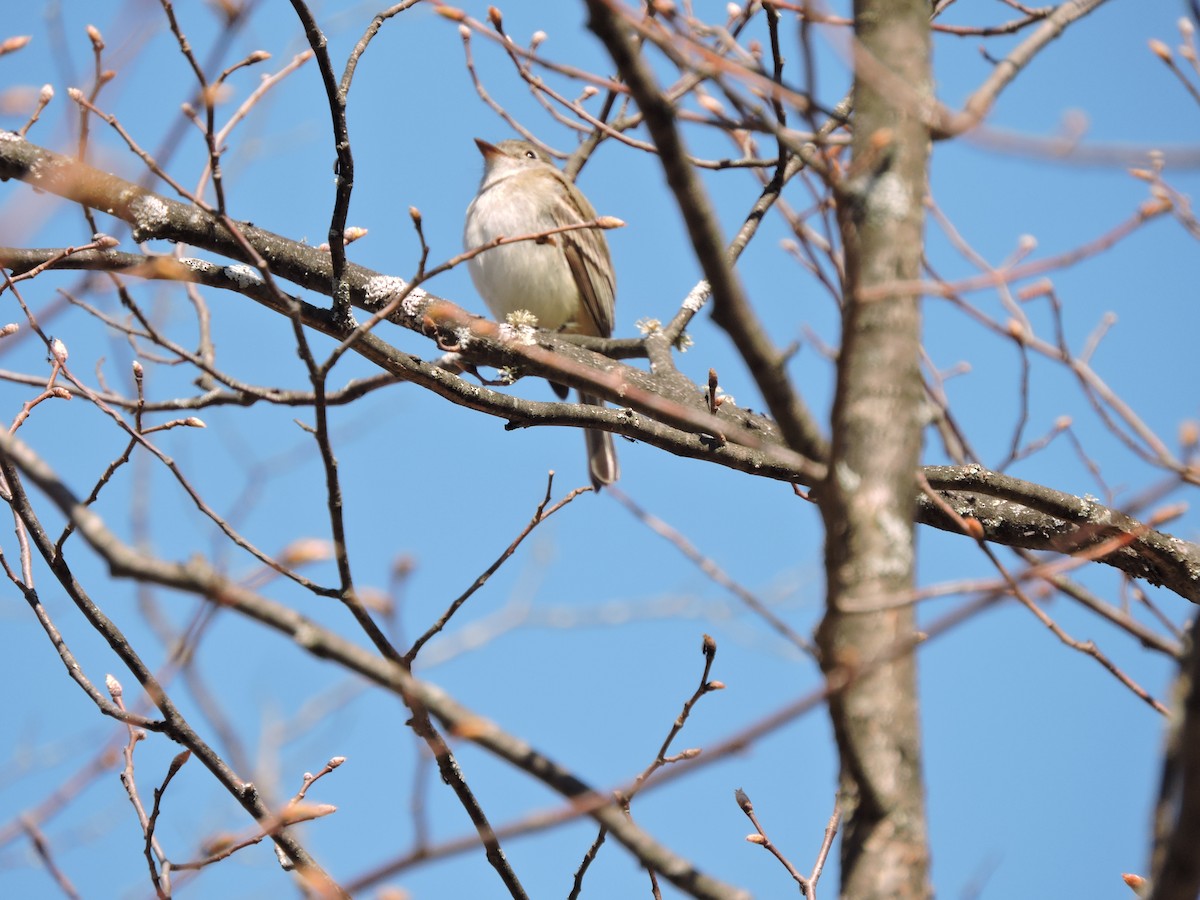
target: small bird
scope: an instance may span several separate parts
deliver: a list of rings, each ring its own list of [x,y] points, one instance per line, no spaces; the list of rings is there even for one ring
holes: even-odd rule
[[[541,328],[602,337],[611,337],[615,302],[615,278],[608,245],[601,228],[557,232],[543,241],[527,240],[490,248],[467,262],[473,282],[495,317],[501,320],[521,309],[535,315]],[[477,194],[467,209],[463,244],[470,250],[501,236],[515,237],[594,220],[597,213],[583,194],[533,143],[510,139],[495,145],[477,138],[475,142],[484,158],[484,172]],[[618,480],[619,471],[614,445],[609,432],[585,430],[591,483],[597,490]],[[581,403],[604,406],[602,399],[581,392]],[[564,398],[568,389],[553,383],[554,391]]]

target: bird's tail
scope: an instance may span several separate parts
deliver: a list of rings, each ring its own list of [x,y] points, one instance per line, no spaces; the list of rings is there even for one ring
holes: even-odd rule
[[[619,478],[619,467],[612,435],[608,432],[588,429],[584,431],[588,456],[589,472],[592,484],[597,491],[607,485],[614,483]],[[581,394],[580,399],[582,403],[600,406],[604,405],[602,400],[591,395]]]

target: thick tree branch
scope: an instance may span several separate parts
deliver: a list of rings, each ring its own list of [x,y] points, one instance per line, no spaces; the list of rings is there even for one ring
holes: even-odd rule
[[[1156,529],[1103,504],[972,465],[966,466],[929,466],[923,470],[930,483],[941,494],[960,517],[977,519],[987,541],[1032,550],[1047,550],[1063,553],[1081,552],[1119,536],[1127,540],[1098,560],[1133,576],[1164,587],[1194,603],[1200,603],[1200,546]],[[948,531],[961,532],[961,526],[925,498],[919,498],[918,521]]]
[[[684,457],[717,463],[750,474],[810,486],[820,481],[822,470],[787,448],[773,420],[724,403],[714,420],[703,403],[703,391],[676,372],[656,376],[596,354],[567,337],[537,331],[534,345],[499,342],[495,325],[417,287],[388,319],[414,331],[467,335],[471,357],[481,365],[514,366],[531,375],[551,375],[558,381],[605,395],[627,410],[527,400],[474,384],[435,364],[399,350],[373,332],[362,334],[352,348],[390,374],[423,387],[456,404],[507,420],[512,427],[562,426],[603,428]],[[1130,528],[1137,539],[1101,561],[1165,587],[1194,602],[1200,602],[1200,546],[1157,531],[1146,532],[1117,511],[1050,488],[973,467],[929,467],[927,477],[961,515],[978,517],[989,541],[1031,549],[1062,551],[1063,541],[1083,527]],[[140,239],[158,238],[196,246],[243,261],[244,249],[222,225],[197,208],[160,195],[0,131],[0,179],[13,178],[107,212],[133,225]],[[0,248],[0,265],[20,274],[47,263],[49,268],[103,270],[156,279],[184,281],[236,292],[288,317],[296,309],[303,324],[342,341],[350,335],[349,326],[336,322],[328,309],[291,297],[288,306],[249,268],[201,260],[105,251],[66,253],[61,249]],[[271,265],[274,273],[319,294],[328,294],[333,277],[329,254],[249,225],[241,225],[241,233]],[[345,274],[354,304],[374,312],[411,286],[404,280],[349,263]],[[920,522],[957,533],[962,529],[939,509],[918,497]],[[250,403],[258,397],[247,396],[214,401]],[[272,402],[298,402],[273,395],[260,398]],[[193,408],[185,402],[167,408]]]
[[[744,457],[743,466],[794,470],[809,482],[820,479],[823,469],[807,462],[775,436],[776,426],[770,420],[726,404],[714,416],[706,410],[699,386],[690,397],[675,391],[663,401],[662,384],[677,385],[678,377],[653,376],[593,354],[566,338],[544,332],[501,342],[495,325],[400,279],[348,263],[343,277],[353,304],[373,312],[393,306],[387,319],[417,332],[439,332],[477,363],[518,368],[524,373],[545,376],[570,387],[580,387],[675,427],[643,429],[645,419],[597,407],[554,405],[555,417],[546,423],[598,427],[658,444],[668,435],[686,456]],[[244,245],[220,221],[196,207],[156,195],[119,178],[31,144],[13,134],[0,132],[0,179],[15,177],[48,191],[111,214],[133,225],[135,241],[159,239],[198,246],[243,262],[249,259]],[[506,395],[474,387],[413,356],[400,353],[368,332],[358,337],[354,350],[398,375],[478,410],[512,419],[520,425],[537,424],[547,405],[514,400]],[[297,309],[302,323],[344,340],[351,335],[349,326],[336,320],[328,310],[276,295],[251,269],[155,257],[155,267],[143,274],[229,286],[289,317]],[[267,263],[272,274],[327,296],[334,278],[328,254],[244,223],[237,225],[240,235]],[[721,453],[732,441],[756,452]],[[189,274],[187,268],[203,273],[203,278]],[[648,405],[640,410],[639,398]]]

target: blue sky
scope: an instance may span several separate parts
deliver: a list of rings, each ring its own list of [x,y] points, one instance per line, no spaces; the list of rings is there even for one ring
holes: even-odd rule
[[[700,635],[712,633],[719,647],[713,674],[729,686],[699,703],[677,747],[708,747],[817,686],[818,670],[608,496],[583,496],[542,526],[428,650],[423,674],[602,789],[625,783],[648,763],[701,672]],[[934,885],[947,898],[982,883],[984,895],[1126,897],[1119,872],[1144,871],[1163,720],[1089,659],[1062,646],[1027,612],[1013,604],[996,607],[922,647],[920,662]],[[558,428],[505,432],[502,424],[401,384],[332,413],[357,583],[385,589],[396,558],[413,560],[398,626],[409,637],[423,629],[524,527],[555,469],[557,494],[587,483],[581,436]],[[260,628],[220,613],[197,649],[201,673],[242,740],[252,779],[285,798],[332,755],[348,761],[309,795],[340,810],[302,830],[307,846],[345,882],[412,845],[410,798],[414,777],[426,780],[430,834],[438,842],[470,832],[464,813],[427,769],[418,777],[403,708]],[[457,27],[422,5],[387,23],[360,63],[348,107],[357,183],[349,222],[370,229],[349,251],[352,261],[401,277],[416,271],[418,247],[406,209],[419,207],[435,263],[459,252],[462,218],[482,168],[472,137],[500,140],[511,133],[479,100],[464,69]],[[1173,448],[1180,423],[1196,417],[1196,241],[1162,218],[1103,256],[1053,274],[1069,342],[1076,351],[1108,311],[1118,318],[1093,359],[1096,370]],[[751,829],[732,799],[744,787],[773,840],[807,872],[831,809],[837,769],[825,713],[820,708],[737,756],[638,799],[637,821],[711,873],[769,898],[793,890],[784,870],[743,838]],[[1034,136],[1054,136],[1077,111],[1087,117],[1089,141],[1143,148],[1195,146],[1198,109],[1145,43],[1156,37],[1175,47],[1183,4],[1111,2],[1049,47],[999,100],[988,125]],[[820,516],[787,488],[620,440],[623,492],[674,527],[803,633],[817,625],[823,594]],[[0,35],[33,34],[29,47],[0,59],[0,90],[53,83],[58,96],[29,137],[64,153],[74,145],[66,86],[84,84],[92,62],[84,24],[100,27],[116,77],[99,98],[148,149],[158,147],[193,85],[156,2],[62,3],[8,9]],[[981,141],[938,144],[933,153],[932,196],[970,244],[996,265],[1032,234],[1039,259],[1096,239],[1132,215],[1148,190],[1122,167],[1015,156]],[[159,442],[212,505],[265,550],[328,533],[319,461],[306,431],[307,410],[260,406],[203,411],[208,428],[164,433]],[[0,592],[10,724],[0,731],[0,827],[50,793],[107,742],[124,739],[70,681],[18,592]],[[295,239],[323,242],[334,192],[329,117],[312,63],[280,84],[232,136],[225,166],[232,215]],[[629,223],[609,236],[618,280],[617,335],[632,335],[640,318],[668,319],[700,275],[655,158],[604,145],[579,179],[597,209]],[[947,383],[953,408],[986,465],[1005,458],[1018,414],[1019,357],[941,299],[926,302],[926,347],[936,368],[972,367]],[[837,344],[836,306],[779,248],[784,226],[772,218],[740,264],[746,288],[780,343],[801,342],[791,370],[807,401],[824,418],[831,398],[832,368],[807,335]],[[138,827],[113,767],[44,829],[62,866],[87,896],[147,896]],[[124,538],[141,538],[166,559],[208,554],[238,577],[255,572],[254,561],[229,550],[161,466],[140,458],[107,489],[99,510]],[[1068,371],[1034,359],[1026,440],[1068,415],[1121,504],[1161,477],[1106,432]],[[248,383],[307,389],[288,323],[234,295],[209,294],[220,365]],[[42,404],[19,433],[84,493],[125,440],[98,412],[75,402]],[[170,788],[160,836],[173,859],[188,859],[205,836],[248,828],[246,817],[193,762]],[[160,591],[140,596],[85,548],[75,548],[78,575],[156,666],[164,659],[138,608],[150,599],[179,628],[201,608],[197,600]],[[543,29],[545,56],[603,72],[609,69],[577,3],[505,5],[505,29],[520,42]],[[89,237],[77,210],[13,183],[0,185],[0,242],[53,247]],[[563,896],[595,829],[585,821],[551,834],[509,841],[505,848],[532,897]],[[234,104],[305,45],[289,3],[265,0],[222,58],[223,65],[263,48],[273,60],[230,78]],[[496,825],[557,804],[545,789],[459,741],[459,761]],[[73,311],[52,320],[80,377],[129,387],[130,345],[91,318]],[[1166,699],[1172,667],[1061,597],[1047,609],[1074,638],[1091,639],[1155,696]],[[570,150],[575,138],[538,108],[497,47],[475,38],[475,59],[489,92],[553,146]],[[501,895],[481,851],[415,869],[394,880],[417,897]],[[740,405],[762,408],[743,366],[704,312],[679,365],[699,383],[711,366]],[[261,846],[209,871],[180,895],[249,897],[280,888],[272,854]],[[133,694],[134,683],[42,570],[41,596],[94,682],[112,670]],[[938,96],[958,106],[989,72],[976,38],[936,38]],[[924,529],[919,536],[921,584],[992,574],[964,540]],[[1099,484],[1063,438],[1010,473],[1065,490],[1103,496]],[[0,894],[52,897],[51,882],[20,839],[0,848]],[[314,5],[338,68],[377,8],[359,2]],[[605,846],[587,881],[591,897],[645,893],[645,877],[618,846]],[[195,342],[192,308],[173,286],[134,284],[134,293],[182,343]],[[749,174],[730,171],[704,175],[729,234],[758,194]],[[835,103],[849,82],[838,30],[817,36],[821,97]],[[361,641],[343,611],[276,580],[263,592]],[[93,122],[93,162],[133,179],[144,171],[103,123]],[[154,737],[137,747],[139,782],[147,795],[178,748]],[[44,348],[29,340],[0,344],[0,370],[45,374]],[[203,59],[215,34],[209,6],[178,3],[179,20]],[[147,393],[160,399],[190,392],[191,371],[147,363]],[[81,282],[72,274],[28,283],[22,294],[39,311]],[[204,152],[190,129],[169,168],[187,186],[196,182]],[[950,278],[973,272],[931,223],[928,256]],[[428,287],[476,312],[485,311],[461,268]],[[947,21],[997,23],[1014,15],[1002,3],[956,4]],[[202,733],[226,751],[189,687],[175,683],[177,698]],[[1082,582],[1117,603],[1120,585],[1108,570],[1083,570]],[[383,336],[419,356],[436,354],[427,340],[389,326]],[[0,407],[11,421],[31,389],[0,381]],[[1148,589],[1173,622],[1193,614],[1182,599]],[[334,371],[334,386],[372,371],[350,356]],[[1042,336],[1052,334],[1045,300],[1024,306]],[[1195,196],[1196,172],[1167,169],[1172,185]],[[1168,528],[1195,541],[1198,521],[1190,511]],[[996,294],[980,291],[968,299],[1003,319]],[[144,533],[130,523],[138,498],[152,505]],[[524,380],[513,391],[549,400],[545,385]],[[926,623],[964,600],[930,601]],[[90,300],[119,315],[115,294],[103,290]],[[332,583],[332,567],[315,564],[306,574]],[[799,61],[793,30],[785,30],[790,66]],[[4,105],[0,128],[24,124]],[[1020,37],[987,44],[1000,56]],[[6,557],[17,553],[12,534],[0,538]],[[945,461],[933,437],[925,459]],[[486,4],[458,4],[482,19]],[[3,321],[20,319],[6,296]]]

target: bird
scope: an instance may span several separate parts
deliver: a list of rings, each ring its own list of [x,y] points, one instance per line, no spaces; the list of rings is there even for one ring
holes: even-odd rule
[[[608,244],[599,227],[555,233],[544,240],[519,241],[488,248],[467,261],[472,281],[493,315],[500,321],[523,309],[536,317],[540,328],[607,338],[612,335],[615,299],[615,276]],[[495,145],[476,137],[475,142],[485,162],[480,186],[466,213],[463,240],[466,250],[478,248],[501,236],[513,237],[596,220],[597,215],[591,203],[538,146],[524,140],[505,140]],[[612,436],[608,432],[585,429],[590,480],[596,491],[618,480],[619,468]],[[603,399],[580,391],[581,403],[603,406]],[[565,398],[568,388],[552,383],[557,395]]]

